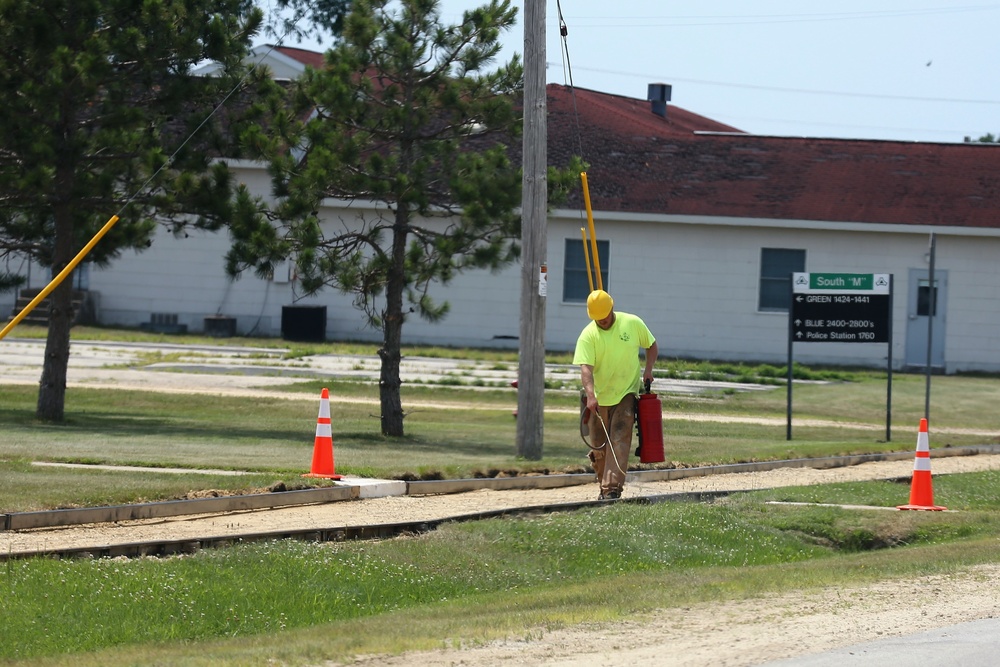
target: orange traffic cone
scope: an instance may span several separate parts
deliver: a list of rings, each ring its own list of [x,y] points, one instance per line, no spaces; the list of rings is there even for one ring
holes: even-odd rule
[[[302,475],[303,477],[324,478],[339,480],[343,476],[335,474],[332,433],[328,389],[323,387],[321,395],[319,414],[316,428],[314,450],[311,469],[310,473]]]
[[[932,484],[927,419],[921,419],[920,423],[911,485],[910,500],[909,504],[896,507],[900,510],[925,510],[938,511],[945,510],[945,507],[934,505]]]

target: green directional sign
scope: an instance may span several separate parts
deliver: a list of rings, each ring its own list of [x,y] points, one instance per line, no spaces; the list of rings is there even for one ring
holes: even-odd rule
[[[826,273],[793,273],[793,293],[855,293],[889,294],[889,274]]]
[[[891,276],[886,274],[822,273],[794,273],[791,315],[791,334],[793,342],[890,342],[891,297],[890,292]]]

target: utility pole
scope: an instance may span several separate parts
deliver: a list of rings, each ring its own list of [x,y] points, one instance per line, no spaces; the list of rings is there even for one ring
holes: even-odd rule
[[[545,314],[547,287],[545,268],[547,237],[547,108],[545,84],[545,24],[546,0],[525,0],[524,21],[524,77],[522,219],[522,265],[518,384],[517,439],[517,455],[529,460],[542,459],[544,427]]]

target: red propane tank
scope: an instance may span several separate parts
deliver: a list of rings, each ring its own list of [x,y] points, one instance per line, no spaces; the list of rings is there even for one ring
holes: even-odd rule
[[[648,386],[647,392],[639,395],[636,416],[639,446],[638,451],[641,463],[656,463],[665,461],[664,454],[662,420],[662,403],[656,394],[648,393]]]

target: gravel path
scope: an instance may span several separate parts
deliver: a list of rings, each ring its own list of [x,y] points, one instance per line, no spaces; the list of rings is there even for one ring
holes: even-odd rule
[[[382,524],[439,519],[484,511],[593,500],[598,492],[596,483],[554,489],[488,490],[443,495],[377,497],[315,505],[208,515],[197,515],[19,531],[0,531],[0,552],[11,553],[59,548],[91,547],[139,542],[157,539],[190,539],[242,533]],[[867,463],[855,466],[819,470],[804,468],[786,468],[769,471],[715,475],[706,477],[654,482],[628,482],[623,496],[627,498],[691,491],[719,491],[748,490],[785,486],[906,477],[911,474],[913,462],[908,460]],[[935,475],[986,469],[1000,469],[1000,455],[941,457],[934,459],[932,466]],[[900,503],[905,503],[909,498],[901,496]]]

